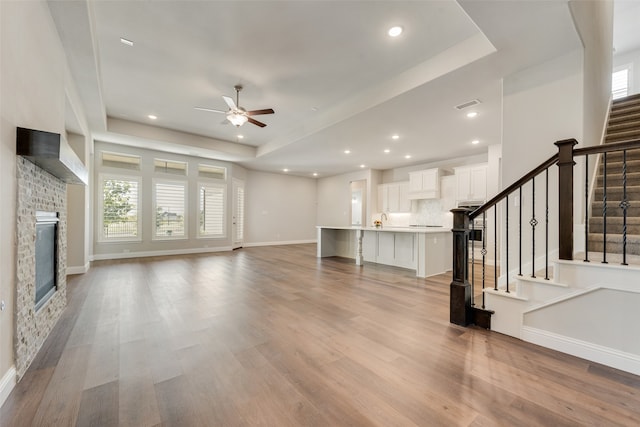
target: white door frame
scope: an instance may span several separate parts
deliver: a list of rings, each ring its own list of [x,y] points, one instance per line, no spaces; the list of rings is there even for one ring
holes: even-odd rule
[[[244,231],[244,204],[245,200],[244,193],[244,181],[234,178],[232,180],[232,238],[232,248],[235,249],[243,247]],[[239,203],[238,193],[241,188],[243,201],[242,199],[243,212],[239,213],[238,211]],[[241,235],[239,235],[239,231],[242,231]]]

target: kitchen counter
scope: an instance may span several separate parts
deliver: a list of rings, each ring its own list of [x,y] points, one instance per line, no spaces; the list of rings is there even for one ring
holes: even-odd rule
[[[357,265],[361,265],[365,262],[370,262],[396,266],[416,270],[417,277],[425,277],[442,273],[451,269],[452,259],[452,236],[451,229],[443,227],[399,227],[317,226],[317,257],[340,256],[350,258],[354,258]]]

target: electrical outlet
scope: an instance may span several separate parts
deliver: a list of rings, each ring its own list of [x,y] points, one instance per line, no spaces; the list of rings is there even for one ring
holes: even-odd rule
[[[0,311],[4,311],[6,306],[5,301],[3,300],[1,301],[0,302]]]

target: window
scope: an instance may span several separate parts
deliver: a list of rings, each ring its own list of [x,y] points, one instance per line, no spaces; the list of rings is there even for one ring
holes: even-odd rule
[[[120,177],[100,176],[100,194],[99,198],[100,210],[100,241],[137,241],[141,240],[140,229],[140,219],[138,215],[140,187],[140,179],[136,177]]]
[[[205,164],[199,164],[198,169],[198,173],[199,177],[206,178],[220,179],[222,180],[226,179],[226,169],[225,167],[209,165]]]
[[[226,186],[214,184],[199,184],[198,190],[199,196],[199,224],[198,237],[225,237],[225,200]]]
[[[612,98],[615,99],[626,97],[628,95],[629,79],[629,71],[628,67],[612,73]]]
[[[107,152],[101,152],[102,162],[102,166],[121,168],[125,169],[140,170],[140,164],[141,160],[139,156],[132,155]]]
[[[157,172],[178,175],[186,176],[187,172],[187,163],[185,162],[176,161],[172,160],[154,159],[154,171]]]
[[[154,184],[154,210],[155,214],[154,221],[154,239],[168,239],[183,238],[187,237],[185,209],[186,203],[186,183],[178,182],[156,181]]]

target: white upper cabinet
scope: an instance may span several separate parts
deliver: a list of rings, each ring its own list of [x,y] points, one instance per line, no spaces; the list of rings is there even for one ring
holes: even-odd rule
[[[440,197],[440,179],[441,171],[437,168],[424,170],[409,173],[409,199],[435,199]]]
[[[411,211],[411,203],[408,197],[409,182],[400,182],[396,183],[380,184],[378,187],[378,208],[379,212],[400,213],[402,212],[407,213]]]
[[[487,183],[487,163],[454,168],[457,186],[456,195],[456,202],[480,202],[484,203],[486,201],[487,191],[486,187]]]

